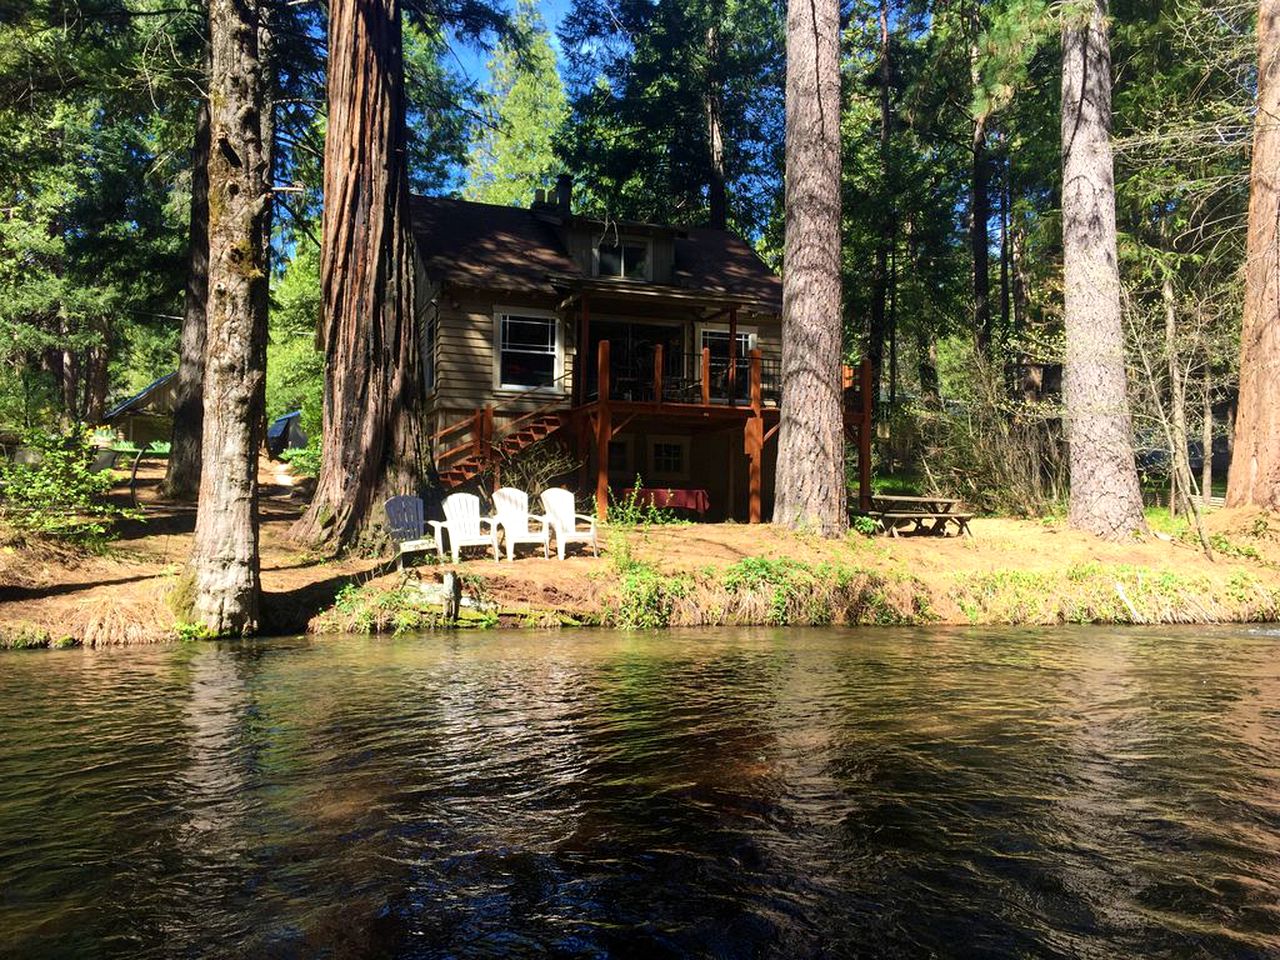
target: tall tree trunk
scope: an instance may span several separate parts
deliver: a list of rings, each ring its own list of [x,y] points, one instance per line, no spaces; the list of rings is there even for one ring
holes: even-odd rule
[[[1204,373],[1203,386],[1201,436],[1202,447],[1201,506],[1207,510],[1212,493],[1213,469],[1213,427],[1212,388],[1212,367],[1206,362]]]
[[[414,266],[405,153],[406,138],[400,0],[335,0],[329,10],[328,126],[325,149],[324,204],[321,275],[327,375],[321,470],[312,504],[293,532],[300,539],[344,548],[358,542],[376,516],[375,507],[386,497],[418,490],[422,385],[414,297]]]
[[[1170,412],[1171,460],[1174,495],[1171,499],[1171,509],[1189,514],[1196,508],[1193,502],[1194,484],[1189,457],[1186,406],[1186,384],[1180,366],[1178,353],[1176,300],[1171,276],[1167,275],[1162,279],[1161,291],[1166,321],[1165,327],[1166,351],[1170,396]]]
[[[839,6],[836,0],[789,0],[787,18],[785,227],[783,301],[782,399],[774,521],[795,529],[809,529],[827,536],[839,536],[847,527],[841,370],[842,348],[840,138]]]
[[[1010,225],[1010,191],[1008,181],[1008,163],[1007,158],[1004,163],[1004,174],[1002,178],[1000,207],[1001,213],[1000,256],[1000,315],[1002,335],[1007,336],[1012,329],[1011,298],[1011,261],[1012,251],[1009,233]]]
[[[194,620],[215,635],[249,634],[257,628],[259,600],[257,473],[263,403],[268,284],[264,221],[271,203],[267,153],[262,137],[266,85],[259,50],[259,0],[210,0],[210,107],[214,144],[209,157],[209,282],[207,341],[203,395],[203,466],[192,560]]]
[[[209,104],[206,96],[198,104],[192,152],[192,171],[188,263],[178,369],[176,379],[171,447],[163,487],[164,495],[171,500],[189,501],[195,499],[200,489],[203,412],[202,388],[206,339],[209,256],[209,187],[208,170],[211,136]],[[205,83],[209,82],[208,59],[206,55]]]
[[[992,318],[990,302],[989,228],[990,210],[990,160],[988,154],[986,120],[984,115],[974,120],[971,145],[971,208],[970,241],[973,264],[974,329],[979,353],[984,357],[989,356],[992,339]]]
[[[102,342],[88,349],[86,356],[86,393],[85,400],[86,422],[93,424],[101,424],[105,413],[108,388],[108,358],[110,333],[104,326]]]
[[[897,342],[898,328],[897,305],[897,253],[896,230],[891,237],[889,275],[888,318],[889,356],[889,402],[891,406],[896,405],[898,389],[898,353]]]
[[[79,358],[71,347],[63,345],[60,352],[60,383],[64,413],[68,423],[79,424],[83,420],[80,402],[80,365]],[[65,316],[59,316],[59,332],[64,342],[68,342],[73,332]]]
[[[917,329],[917,363],[921,397],[927,406],[938,408],[941,402],[940,396],[936,341],[928,331],[922,327]]]
[[[881,0],[880,7],[880,147],[881,181],[883,193],[879,236],[876,249],[872,287],[871,314],[867,354],[870,361],[873,397],[879,398],[883,376],[885,342],[888,336],[888,321],[889,251],[893,217],[890,182],[891,173],[889,158],[890,132],[890,78],[888,12],[888,0]]]
[[[970,152],[971,173],[969,238],[971,250],[973,295],[973,326],[976,348],[981,360],[989,356],[992,333],[990,294],[989,234],[991,165],[987,143],[990,112],[985,110],[974,115],[972,121]],[[978,43],[985,26],[981,0],[975,0],[968,9],[966,17],[969,40],[970,90],[975,94],[981,86],[982,52]]]
[[[1123,538],[1145,529],[1142,500],[1131,442],[1131,419],[1127,395],[1116,238],[1116,217],[1111,143],[1111,69],[1105,22],[1105,0],[1094,0],[1090,9],[1065,20],[1062,35],[1063,64],[1062,87],[1063,220],[1066,359],[1064,382],[1071,470],[1070,521],[1075,526],[1109,538]]]
[[[711,72],[706,81],[705,109],[707,117],[710,182],[708,192],[709,224],[713,229],[725,230],[727,226],[727,199],[725,175],[722,120],[723,112],[723,85],[720,79],[720,66],[722,55],[718,22],[713,24],[707,29],[707,54]]]
[[[1275,119],[1280,115],[1280,0],[1260,0],[1258,15],[1259,74],[1250,183],[1238,403],[1231,463],[1228,477],[1227,506],[1253,505],[1280,510],[1280,366],[1280,238],[1277,231],[1280,211],[1280,126]]]

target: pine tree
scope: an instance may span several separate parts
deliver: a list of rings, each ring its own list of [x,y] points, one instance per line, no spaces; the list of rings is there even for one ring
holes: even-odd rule
[[[810,529],[825,536],[838,536],[847,528],[841,371],[842,337],[840,254],[841,197],[840,138],[839,6],[836,0],[790,0],[787,19],[786,123],[786,218],[783,300],[782,394],[774,522],[796,529]]]
[[[244,635],[257,630],[259,607],[258,508],[258,451],[262,441],[265,350],[268,297],[266,225],[270,204],[269,154],[264,132],[267,86],[260,43],[261,9],[258,0],[210,0],[210,123],[215,136],[209,158],[209,278],[207,345],[203,390],[203,466],[191,566],[194,620],[213,635]]]
[[[1117,253],[1114,180],[1111,144],[1111,65],[1105,22],[1105,0],[1092,0],[1083,12],[1069,11],[1062,29],[1062,119],[1063,191],[1062,198],[1066,347],[1064,382],[1071,464],[1070,519],[1073,525],[1107,538],[1123,538],[1146,528],[1131,439],[1132,431],[1126,386],[1124,340],[1121,319],[1121,292]]]
[[[550,188],[558,171],[553,142],[568,114],[567,101],[548,32],[532,0],[521,0],[515,29],[528,37],[523,50],[510,41],[499,44],[488,64],[490,78],[489,95],[496,106],[494,124],[482,127],[469,152],[468,182],[463,194],[469,199],[505,205],[528,206],[538,188]]]

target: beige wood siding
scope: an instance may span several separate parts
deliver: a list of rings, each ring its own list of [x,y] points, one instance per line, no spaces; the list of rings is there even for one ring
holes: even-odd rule
[[[493,297],[471,296],[449,300],[442,304],[437,331],[435,408],[439,410],[469,410],[488,405],[515,410],[533,410],[555,398],[547,393],[495,389],[495,311],[500,308],[515,311],[523,308],[544,313],[555,306],[549,299],[535,302],[504,301],[499,304]],[[562,316],[558,321],[564,350],[562,369],[566,376],[559,385],[567,406],[573,367],[573,351],[570,333]]]

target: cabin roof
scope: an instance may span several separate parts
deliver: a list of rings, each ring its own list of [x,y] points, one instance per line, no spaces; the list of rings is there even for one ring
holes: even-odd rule
[[[120,402],[105,413],[103,419],[108,422],[127,413],[141,410],[151,406],[158,401],[170,401],[166,388],[175,377],[177,372],[173,371],[158,378],[149,384],[136,394]],[[162,412],[170,412],[168,404],[162,404]]]
[[[664,290],[706,295],[717,300],[735,300],[773,314],[781,312],[781,282],[746,242],[731,232],[706,228],[684,228],[655,224],[619,224],[625,229],[643,225],[648,233],[667,233],[674,242],[673,284],[605,282],[585,274],[566,249],[559,230],[566,222],[544,209],[534,210],[446,198],[414,196],[411,203],[412,221],[417,247],[429,274],[465,286],[516,292],[557,293],[569,288],[609,283],[611,292],[619,296],[651,296]],[[602,223],[577,215],[569,219],[568,226]]]
[[[530,210],[447,198],[414,196],[411,203],[412,224],[416,245],[429,274],[444,277],[465,286],[532,292],[555,293],[547,276],[578,271],[559,239],[552,224]]]

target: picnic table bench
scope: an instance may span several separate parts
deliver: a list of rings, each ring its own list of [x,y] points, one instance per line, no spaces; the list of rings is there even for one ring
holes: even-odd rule
[[[872,503],[867,515],[877,522],[882,532],[895,538],[904,530],[913,534],[947,536],[949,527],[954,527],[956,536],[973,536],[968,524],[974,515],[960,510],[962,502],[958,499],[932,496],[911,496],[881,495],[872,497]]]

